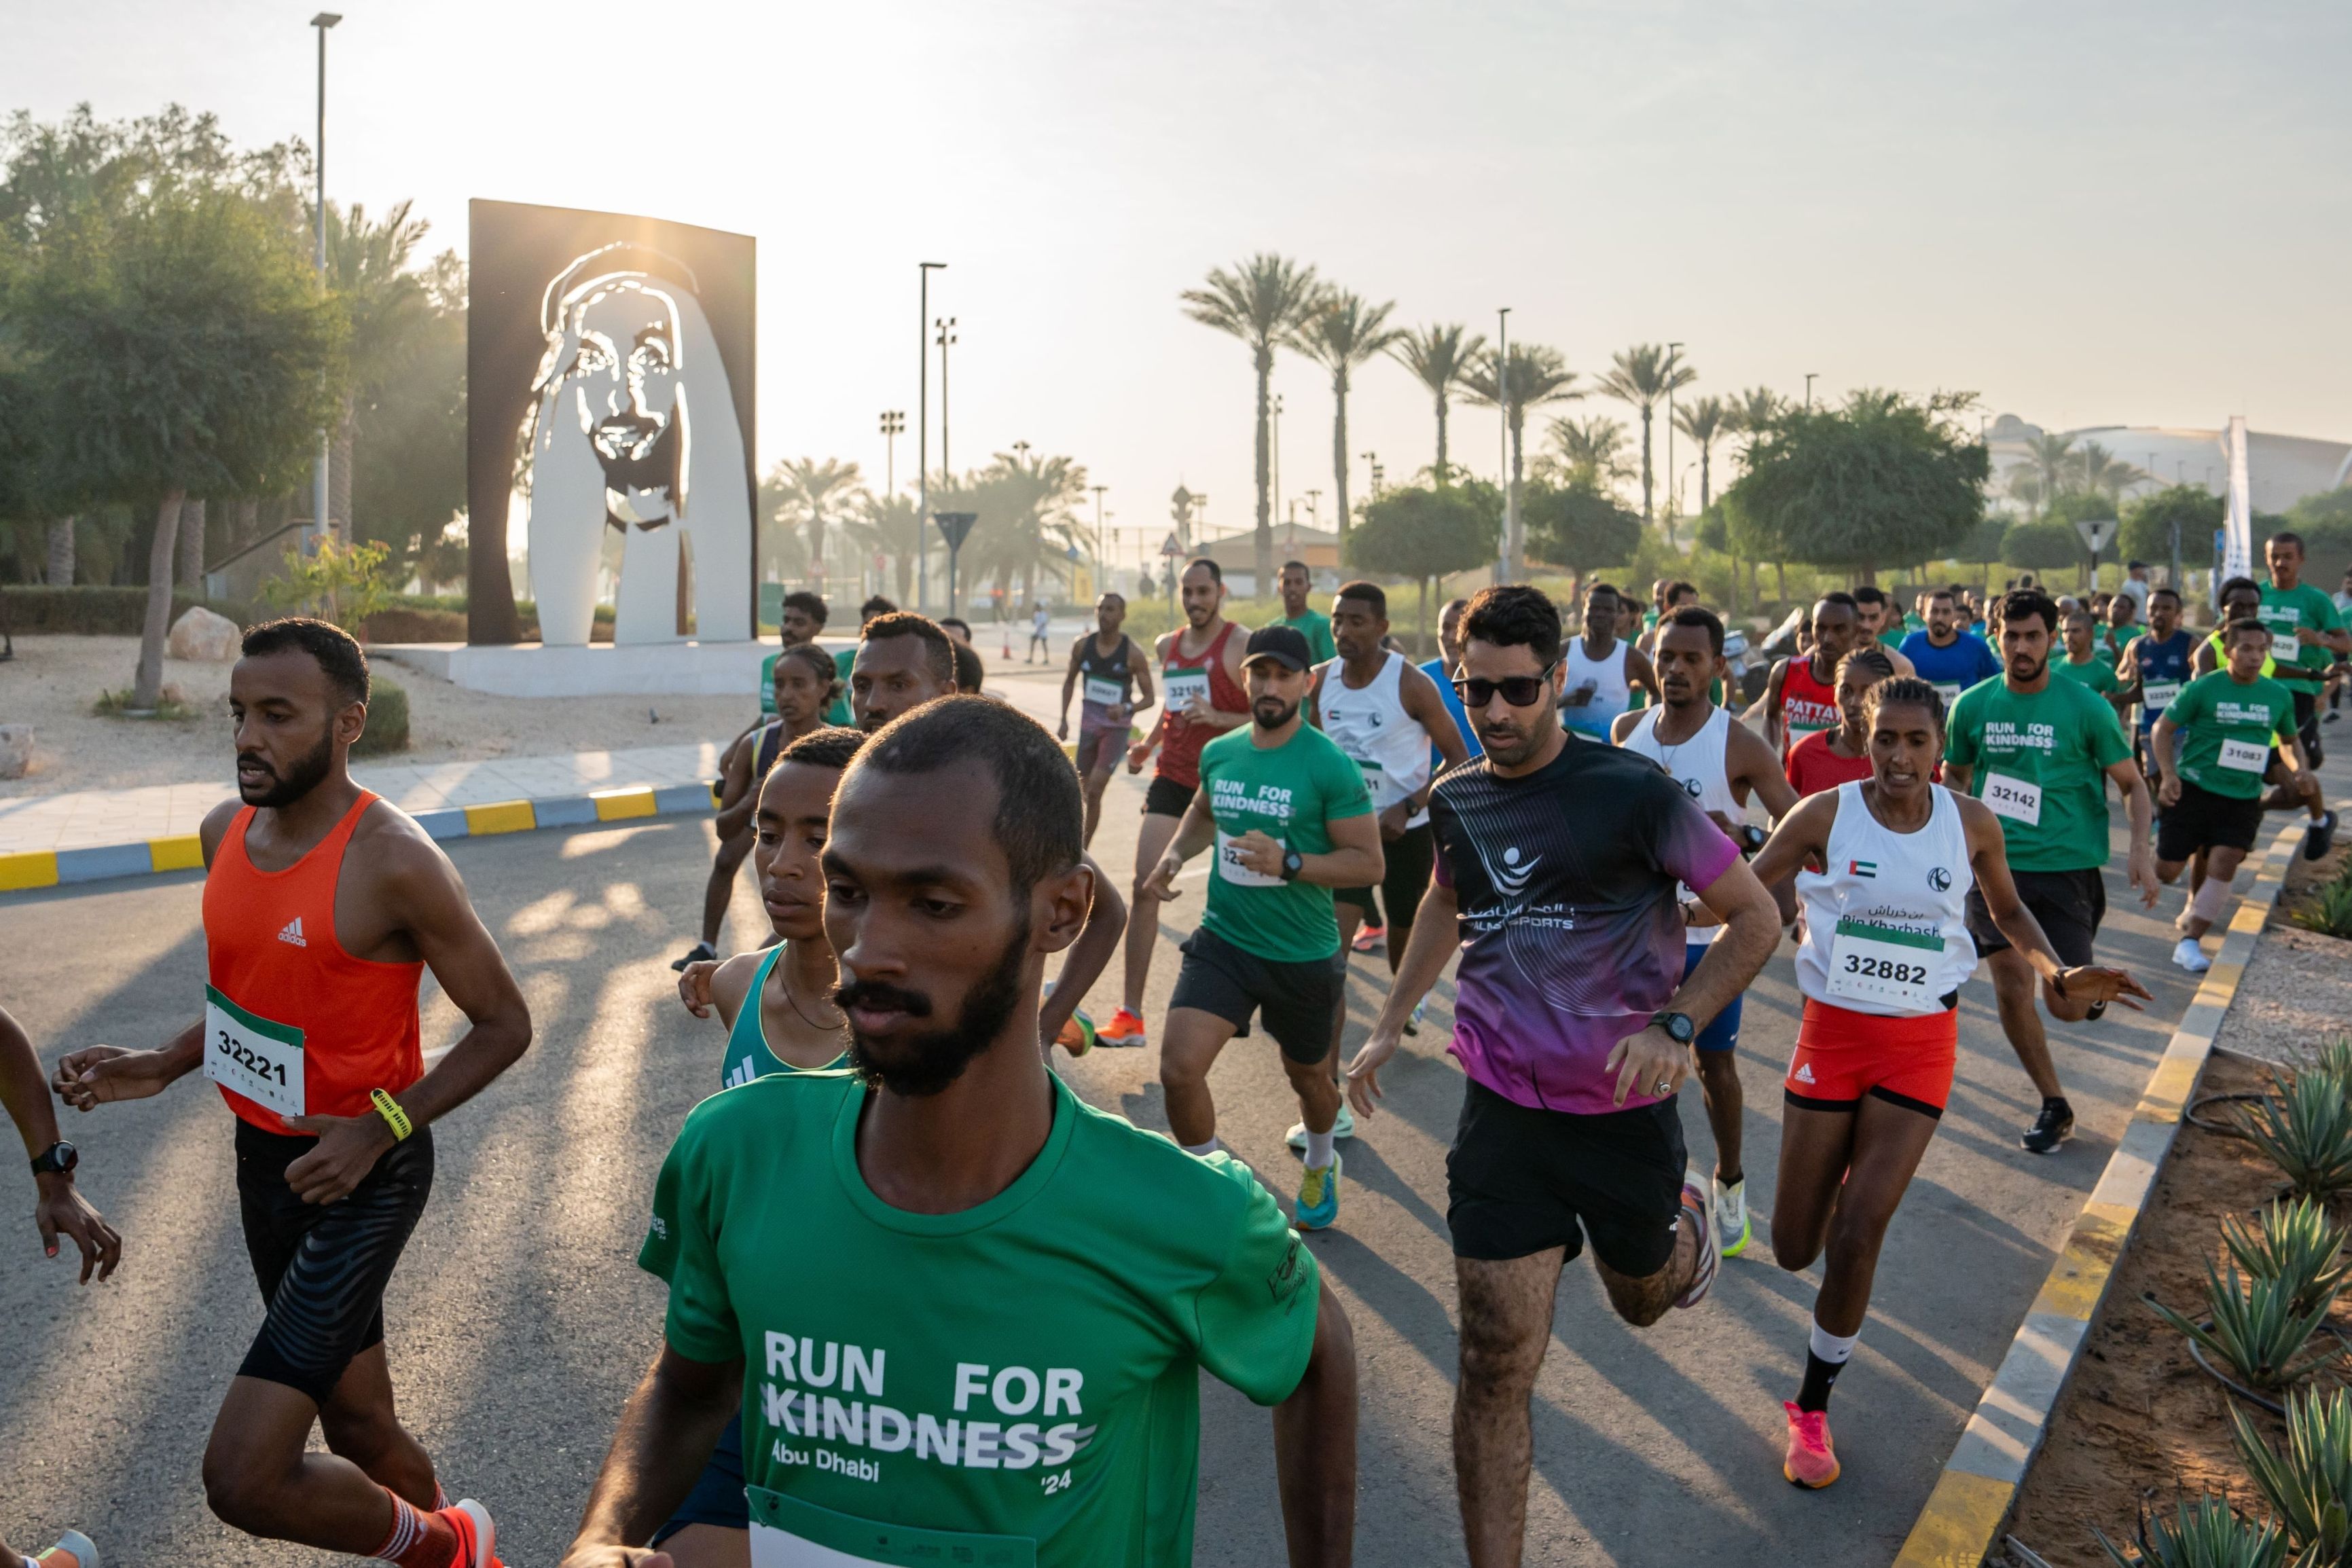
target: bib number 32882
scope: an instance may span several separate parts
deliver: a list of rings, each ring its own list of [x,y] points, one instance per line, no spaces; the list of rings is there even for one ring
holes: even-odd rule
[[[241,1008],[216,988],[206,986],[204,1061],[205,1074],[218,1084],[284,1116],[299,1116],[306,1113],[303,1037],[300,1029],[263,1019]]]
[[[1828,988],[1834,997],[1899,1008],[1908,1012],[1928,1012],[1941,1005],[1931,987],[1937,982],[1945,944],[1942,937],[1850,919],[1840,919],[1834,931]]]

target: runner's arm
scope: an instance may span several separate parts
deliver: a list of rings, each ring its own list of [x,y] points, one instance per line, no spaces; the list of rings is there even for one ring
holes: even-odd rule
[[[1748,864],[1759,883],[1769,884],[1792,877],[1809,862],[1825,853],[1828,836],[1837,810],[1838,791],[1831,790],[1802,798],[1792,810],[1780,820],[1772,835]]]
[[[2150,790],[2137,766],[2127,751],[2124,757],[2104,769],[2125,800],[2130,828],[2130,848],[2127,858],[2127,876],[2132,886],[2141,894],[2144,907],[2153,908],[2160,895],[2160,885],[2154,872],[2153,843],[2153,803]]]
[[[1091,904],[1083,930],[1068,949],[1055,983],[1039,1009],[1040,1043],[1049,1048],[1121,945],[1129,911],[1113,881],[1090,855],[1082,855],[1082,862],[1094,879]]]
[[[1329,888],[1374,886],[1380,883],[1386,870],[1377,813],[1368,812],[1352,817],[1328,821],[1325,827],[1334,847],[1328,852],[1300,854],[1301,865],[1297,881]]]
[[[1415,810],[1424,808],[1436,777],[1444,771],[1467,763],[1468,746],[1445,706],[1434,680],[1409,662],[1402,674],[1402,702],[1407,715],[1422,725],[1441,757],[1441,767],[1412,800]]]
[[[74,1241],[82,1257],[79,1282],[87,1284],[94,1270],[101,1281],[110,1276],[121,1260],[121,1238],[75,1187],[73,1171],[38,1173],[35,1218],[46,1256],[54,1258],[58,1251],[58,1238],[61,1231]],[[37,1055],[29,1038],[5,1009],[0,1009],[0,1102],[16,1128],[29,1162],[61,1141]]]
[[[1780,716],[1782,693],[1787,674],[1792,660],[1785,658],[1775,664],[1768,677],[1767,686],[1760,701],[1764,707],[1764,741],[1777,752],[1782,748],[1783,740]]]
[[[666,1345],[624,1407],[580,1526],[559,1568],[625,1568],[646,1562],[655,1552],[627,1543],[649,1541],[689,1495],[729,1419],[738,1408],[742,1379],[742,1361],[717,1364],[692,1361]]]
[[[1147,884],[1157,896],[1166,900],[1175,898],[1174,879],[1183,863],[1208,847],[1215,840],[1215,822],[1208,806],[1209,792],[1205,786],[1198,789]]]
[[[1294,1392],[1274,1409],[1273,1425],[1278,1487],[1289,1562],[1296,1568],[1344,1568],[1351,1563],[1357,1486],[1358,1366],[1351,1326],[1332,1290],[1318,1288],[1315,1338],[1305,1373]]]
[[[2143,697],[2143,676],[2137,659],[2137,652],[2143,638],[2137,634],[2126,643],[2118,654],[2116,668],[2118,685],[2112,697],[2118,704],[2126,706],[2140,702]]]
[[[767,949],[754,949],[722,960],[699,960],[688,965],[681,974],[678,988],[681,1002],[696,1018],[708,1018],[715,1008],[724,1027],[730,1030],[742,1007],[754,973],[765,956]]]
[[[1957,799],[1969,844],[1978,890],[1996,927],[2059,997],[2097,1002],[2118,1000],[2138,1011],[2135,998],[2148,998],[2150,994],[2124,970],[2095,966],[2068,967],[2055,953],[2039,922],[2017,894],[2006,859],[2005,841],[1999,818],[1978,800]]]
[[[1074,642],[1065,675],[1057,712],[1059,720],[1057,735],[1066,740],[1068,733],[1068,708],[1078,679],[1084,645],[1092,639],[1093,633],[1089,632]]]
[[[1138,684],[1138,698],[1129,708],[1130,720],[1158,704],[1158,699],[1150,660],[1143,656],[1141,646],[1130,641],[1129,647],[1129,668]]]
[[[1772,821],[1777,823],[1796,807],[1801,798],[1790,782],[1780,760],[1763,739],[1744,726],[1733,725],[1727,738],[1727,765],[1736,794],[1743,789],[1761,801]]]
[[[756,742],[740,742],[730,747],[722,763],[721,805],[715,818],[716,833],[722,842],[739,836],[748,826],[756,806],[756,795],[751,789],[751,766],[757,748]]]

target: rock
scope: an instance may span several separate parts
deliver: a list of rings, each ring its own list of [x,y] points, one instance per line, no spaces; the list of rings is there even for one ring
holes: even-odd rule
[[[34,727],[29,725],[0,725],[0,779],[12,779],[24,777],[30,768],[34,739]]]
[[[186,661],[226,662],[237,657],[242,635],[237,623],[202,606],[193,606],[173,625],[167,636],[166,652],[170,657]]]

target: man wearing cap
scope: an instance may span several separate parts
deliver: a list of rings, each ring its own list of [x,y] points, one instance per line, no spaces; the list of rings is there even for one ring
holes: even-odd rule
[[[1201,786],[1146,886],[1160,900],[1177,898],[1176,877],[1187,860],[1214,846],[1202,925],[1186,942],[1162,1039],[1160,1074],[1171,1133],[1190,1152],[1204,1155],[1221,1149],[1207,1075],[1226,1040],[1248,1033],[1255,1015],[1275,1040],[1299,1103],[1307,1145],[1295,1222],[1305,1230],[1326,1228],[1336,1220],[1339,1168],[1332,1129],[1340,1106],[1339,1091],[1323,1064],[1333,1047],[1334,1019],[1343,996],[1344,961],[1331,890],[1377,885],[1386,871],[1381,839],[1362,772],[1334,740],[1302,720],[1301,705],[1312,685],[1312,650],[1298,630],[1276,624],[1251,633],[1243,658],[1252,723],[1208,740],[1200,756]]]

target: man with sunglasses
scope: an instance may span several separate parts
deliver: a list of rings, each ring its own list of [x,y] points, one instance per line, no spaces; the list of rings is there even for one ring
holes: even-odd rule
[[[1530,1452],[1529,1397],[1550,1336],[1559,1274],[1590,1239],[1603,1288],[1619,1316],[1640,1327],[1704,1298],[1717,1269],[1706,1183],[1688,1173],[1675,1097],[1699,1032],[1751,982],[1780,937],[1778,910],[1731,841],[1664,769],[1624,748],[1571,743],[1560,725],[1560,618],[1540,591],[1518,585],[1485,589],[1465,614],[1458,686],[1485,755],[1438,778],[1429,802],[1440,856],[1391,992],[1370,1039],[1349,1065],[1350,1097],[1359,1117],[1370,1117],[1411,1012],[1460,947],[1453,1050],[1469,1079],[1448,1163],[1449,1213],[1461,1307],[1461,1363],[1453,1427],[1466,1545],[1473,1568],[1519,1563]],[[1726,931],[1686,977],[1678,885],[1685,883]]]

